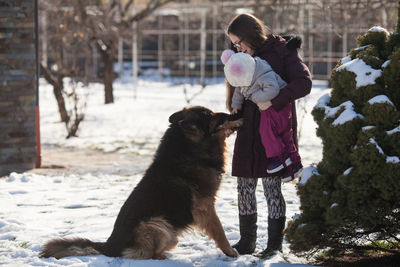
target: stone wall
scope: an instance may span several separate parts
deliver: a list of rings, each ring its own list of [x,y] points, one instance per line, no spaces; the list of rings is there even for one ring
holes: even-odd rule
[[[23,171],[35,167],[37,149],[36,145],[35,116],[37,79],[36,70],[35,20],[35,0],[2,0],[0,3],[0,177],[14,171]]]

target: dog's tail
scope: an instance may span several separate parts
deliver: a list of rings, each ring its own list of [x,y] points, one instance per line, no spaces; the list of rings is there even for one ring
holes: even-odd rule
[[[93,242],[87,239],[81,238],[68,238],[70,239],[62,238],[56,238],[58,239],[53,239],[47,242],[42,250],[39,255],[41,257],[47,258],[51,257],[55,257],[57,259],[70,256],[84,256],[89,255],[104,254],[104,250],[105,244],[104,242]]]

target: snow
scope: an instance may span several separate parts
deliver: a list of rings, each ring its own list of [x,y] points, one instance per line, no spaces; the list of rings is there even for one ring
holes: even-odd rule
[[[54,237],[82,237],[97,241],[105,241],[110,234],[119,209],[131,191],[142,177],[145,166],[140,167],[130,167],[131,175],[118,175],[99,172],[82,174],[72,173],[57,174],[52,172],[39,174],[34,172],[14,173],[0,180],[0,265],[5,266],[199,266],[307,266],[305,259],[296,257],[289,249],[289,244],[284,240],[282,252],[266,260],[261,260],[251,255],[242,255],[235,259],[227,257],[215,246],[214,242],[200,232],[192,231],[180,237],[178,246],[167,254],[167,260],[133,260],[96,255],[81,257],[70,257],[58,260],[38,258],[38,254],[45,242]],[[84,88],[87,99],[85,114],[85,120],[81,123],[77,138],[65,139],[66,133],[64,124],[60,123],[56,105],[51,86],[40,80],[40,106],[42,147],[58,146],[79,149],[91,149],[119,153],[130,153],[138,155],[153,155],[161,137],[168,125],[168,117],[174,112],[188,105],[186,99],[198,94],[192,101],[190,105],[204,105],[215,111],[225,111],[225,86],[222,78],[202,89],[199,85],[177,83],[172,80],[163,81],[153,77],[139,78],[136,101],[134,97],[132,79],[124,77],[114,83],[115,104],[104,105],[103,87],[99,84],[90,84],[89,88]],[[299,142],[303,165],[307,166],[320,161],[322,157],[322,149],[321,140],[315,136],[316,125],[312,118],[311,111],[318,98],[329,90],[325,81],[314,81],[312,93],[298,102]],[[231,167],[228,159],[227,173],[223,177],[223,181],[217,197],[216,208],[230,244],[234,244],[239,238],[239,232],[236,187],[236,179],[229,175]],[[260,252],[267,245],[267,226],[268,216],[266,203],[260,184],[257,190],[258,210],[258,236],[256,252]],[[282,188],[287,204],[287,222],[298,212],[300,203],[296,191],[296,183],[284,183]],[[317,172],[315,167],[306,167],[300,183],[305,184],[308,174]],[[235,138],[233,134],[228,140],[228,157],[232,157],[232,151]],[[185,99],[184,90],[188,93]]]
[[[386,161],[388,163],[396,164],[400,163],[400,161],[399,157],[395,156],[387,156]]]
[[[330,97],[329,94],[323,94],[325,95],[321,96],[317,103],[314,107],[316,108],[323,109],[325,113],[325,119],[328,118],[334,117],[338,111],[339,112],[343,107],[344,109],[341,113],[332,123],[333,126],[341,125],[349,121],[359,118],[363,119],[364,117],[363,115],[359,114],[354,111],[354,105],[351,101],[347,101],[336,107],[329,107],[328,105],[330,101]]]
[[[325,94],[331,90],[327,88],[327,81],[313,80],[313,88],[310,94],[296,101],[297,115],[298,125],[299,147],[300,154],[302,158],[303,165],[306,166],[310,165],[314,163],[318,163],[322,158],[322,143],[320,138],[316,137],[316,133],[317,125],[314,120],[311,112],[319,98],[324,94]]]
[[[383,150],[379,145],[374,138],[370,138],[369,141],[370,143],[375,145],[380,154],[386,156],[386,162],[389,163],[396,164],[400,163],[400,161],[399,157],[395,156],[387,156],[384,152]]]
[[[376,128],[376,126],[368,125],[370,126],[366,126],[362,127],[362,130],[363,132]]]
[[[372,32],[381,32],[385,33],[386,36],[389,37],[390,33],[384,28],[380,26],[375,26],[371,28],[367,31]]]
[[[342,65],[351,61],[351,57],[349,56],[347,56],[341,59],[341,63]]]
[[[375,145],[375,146],[377,149],[379,153],[384,155],[385,154],[382,149],[378,144],[374,138],[370,138],[369,141],[371,144]]]
[[[400,125],[395,128],[386,132],[388,133],[386,134],[391,135],[395,133],[400,132]]]
[[[337,68],[337,71],[347,70],[356,74],[356,87],[357,89],[363,86],[372,85],[370,84],[375,84],[375,82],[376,78],[380,77],[382,73],[382,70],[377,70],[366,64],[362,59],[356,58],[344,64]]]
[[[372,45],[366,45],[359,47],[353,49],[356,51],[364,50],[366,48]]]
[[[295,221],[299,219],[301,217],[300,214],[295,214],[293,217],[293,221]]]
[[[323,108],[325,109],[327,105],[328,105],[330,101],[330,97],[329,93],[327,93],[323,95],[318,99],[316,106],[315,104],[314,108]],[[326,112],[325,113],[326,115]]]
[[[391,60],[387,60],[382,64],[381,68],[382,66],[382,69],[385,68],[390,64]]]
[[[353,167],[349,167],[351,168],[346,169],[343,174],[344,175],[346,176],[352,171]]]
[[[359,114],[354,111],[354,105],[351,101],[347,101],[338,106],[341,107],[345,107],[345,110],[333,121],[332,125],[334,126],[341,125],[349,121],[359,118],[363,119],[364,117],[363,115]]]
[[[376,103],[387,103],[393,106],[394,108],[395,106],[391,100],[385,95],[378,95],[374,97],[369,100],[368,101],[369,104],[372,105]]]
[[[301,178],[299,182],[300,185],[305,185],[308,181],[313,175],[319,175],[319,174],[316,167],[312,166],[311,166],[304,168],[304,169],[302,173]]]

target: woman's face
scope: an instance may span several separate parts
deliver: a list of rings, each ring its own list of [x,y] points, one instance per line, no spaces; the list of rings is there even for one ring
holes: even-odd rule
[[[250,46],[244,41],[237,36],[231,33],[229,33],[228,36],[238,52],[241,52],[246,53],[252,56],[254,55],[254,52]]]

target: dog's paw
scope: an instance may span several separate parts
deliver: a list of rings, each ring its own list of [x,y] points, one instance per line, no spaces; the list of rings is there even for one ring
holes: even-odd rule
[[[234,129],[239,128],[242,126],[244,121],[242,117],[241,119],[239,119],[235,121],[231,122],[233,123],[233,127]]]
[[[162,254],[156,254],[158,255],[154,255],[152,258],[152,259],[159,260],[166,260],[167,259],[166,255]]]
[[[230,248],[223,251],[225,254],[226,255],[230,257],[238,257],[239,255],[235,248],[230,247]]]
[[[228,121],[218,127],[218,129],[230,129],[234,131],[239,129],[243,124],[244,121],[241,117],[240,119],[233,121]]]

